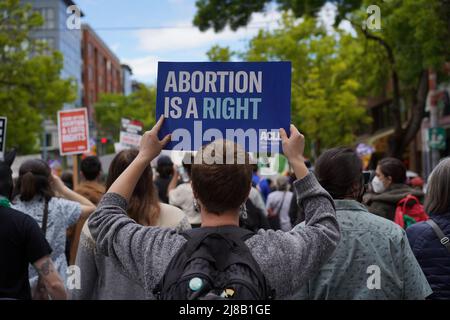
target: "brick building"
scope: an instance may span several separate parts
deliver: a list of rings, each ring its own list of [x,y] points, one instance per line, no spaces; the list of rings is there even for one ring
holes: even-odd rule
[[[83,68],[82,72],[83,86],[83,105],[87,107],[89,112],[89,118],[94,119],[93,107],[100,97],[101,93],[123,93],[122,74],[122,69],[120,61],[117,57],[108,47],[89,25],[83,23],[82,28],[82,46]]]

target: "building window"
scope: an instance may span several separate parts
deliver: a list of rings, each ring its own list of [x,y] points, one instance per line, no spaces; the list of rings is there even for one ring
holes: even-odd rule
[[[53,29],[56,27],[55,12],[53,8],[40,8],[35,10],[43,17],[44,21],[43,25],[38,29]]]
[[[46,133],[45,136],[45,146],[48,148],[53,146],[53,135],[50,133]]]
[[[89,81],[93,81],[94,77],[93,76],[93,68],[92,66],[88,66],[88,79]]]
[[[93,45],[90,43],[88,43],[88,57],[91,58],[93,57]]]
[[[108,71],[111,70],[111,62],[109,59],[106,63],[107,69]]]
[[[45,55],[51,55],[53,50],[55,50],[55,43],[54,38],[48,37],[43,37],[37,39],[39,43],[45,45],[44,52]]]

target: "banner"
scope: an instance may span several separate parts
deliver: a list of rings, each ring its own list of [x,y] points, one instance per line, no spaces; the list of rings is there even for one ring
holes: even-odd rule
[[[58,130],[60,150],[60,155],[72,155],[85,153],[89,151],[89,129],[87,112],[87,108],[82,108],[78,109],[73,109],[58,112]]]
[[[180,63],[170,62],[158,62],[157,102],[156,113],[158,119],[161,114],[166,118],[160,133],[160,139],[168,133],[172,133],[172,140],[165,148],[169,150],[183,150],[188,151],[197,150],[203,145],[215,140],[222,139],[232,140],[242,145],[249,152],[266,152],[277,153],[281,151],[279,129],[283,128],[288,132],[290,124],[291,82],[291,62],[285,62],[205,62],[201,63],[185,62]]]
[[[0,117],[0,160],[4,161],[4,154],[6,146],[6,136],[7,122],[7,118],[5,117]]]
[[[121,118],[121,124],[120,139],[119,143],[125,147],[139,147],[143,131],[143,122],[136,120],[132,120],[125,118]]]

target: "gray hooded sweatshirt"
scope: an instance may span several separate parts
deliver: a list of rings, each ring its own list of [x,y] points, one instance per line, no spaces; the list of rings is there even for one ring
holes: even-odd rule
[[[340,235],[333,201],[329,194],[321,187],[313,175],[309,174],[304,178],[295,182],[294,186],[299,204],[304,210],[306,218],[306,226],[302,228],[297,226],[290,232],[267,230],[260,230],[245,242],[270,285],[275,291],[276,298],[281,299],[288,297],[298,290],[309,280],[313,278],[334,251],[340,239]],[[128,277],[144,288],[146,299],[154,299],[153,290],[162,278],[169,263],[180,248],[186,243],[186,239],[173,229],[154,227],[145,227],[136,223],[126,215],[127,201],[118,194],[107,193],[103,198],[94,214],[89,219],[88,225],[98,252],[109,256],[112,260],[124,273]]]

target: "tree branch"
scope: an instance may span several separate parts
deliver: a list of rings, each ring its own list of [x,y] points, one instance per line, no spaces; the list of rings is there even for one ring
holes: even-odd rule
[[[369,40],[375,41],[385,48],[390,66],[391,70],[391,77],[393,88],[393,102],[394,100],[393,109],[393,114],[395,125],[395,131],[399,133],[403,133],[400,108],[400,100],[401,95],[400,90],[399,79],[398,74],[396,70],[396,66],[395,57],[392,49],[388,43],[381,38],[370,33],[366,30],[363,29],[362,31],[366,38]]]
[[[420,128],[425,112],[426,100],[428,92],[428,70],[423,70],[421,74],[416,96],[411,109],[411,118],[405,131],[402,147],[406,147],[415,136],[417,132]]]

